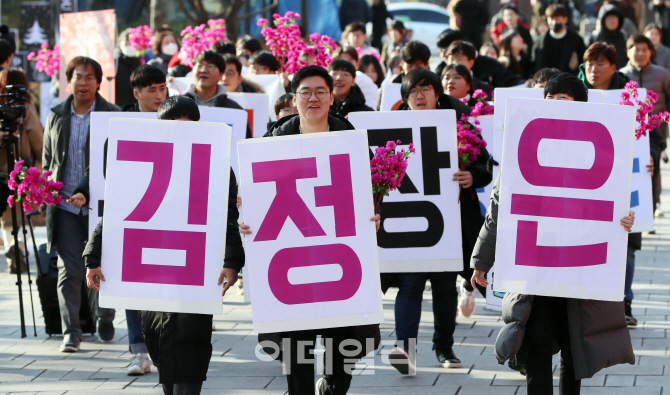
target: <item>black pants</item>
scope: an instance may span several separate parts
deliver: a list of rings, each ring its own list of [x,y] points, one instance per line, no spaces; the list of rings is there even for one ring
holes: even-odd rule
[[[326,395],[343,395],[347,393],[352,379],[351,373],[354,367],[355,361],[344,361],[348,359],[340,350],[340,343],[353,337],[353,327],[323,329],[287,332],[282,335],[290,340],[290,353],[284,349],[284,362],[290,366],[290,371],[287,375],[288,389],[289,395],[296,395],[313,394],[315,390],[314,369],[314,357],[313,352],[317,335],[321,335],[325,342],[326,348],[324,356],[324,372],[322,376],[327,382]]]
[[[203,382],[198,382],[196,383],[188,383],[166,384],[162,384],[165,395],[200,395]]]
[[[560,366],[560,374],[559,395],[579,395],[581,382],[575,378],[573,359],[570,341],[567,311],[567,298],[535,296],[526,329],[524,341],[527,345],[529,351],[526,365],[527,395],[553,395],[553,388],[552,357],[554,349],[554,342],[558,343],[561,351]]]

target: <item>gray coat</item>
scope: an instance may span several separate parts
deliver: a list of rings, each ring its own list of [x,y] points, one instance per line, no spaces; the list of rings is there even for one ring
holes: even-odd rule
[[[657,53],[653,61],[653,63],[657,65],[666,69],[670,70],[670,48],[660,43],[656,48]]]
[[[623,363],[635,364],[635,360],[628,328],[625,319],[623,302],[612,302],[578,299],[568,299],[567,305],[570,336],[576,379],[590,378],[601,369]],[[503,300],[503,319],[507,325],[501,330],[497,338],[494,352],[499,363],[503,364],[506,360],[519,356],[523,364],[523,343],[525,327],[532,309],[533,295],[506,294]],[[471,258],[471,266],[475,269],[487,272],[492,268],[495,260],[500,183],[500,175],[498,175],[491,196],[491,203],[487,211],[484,225],[481,230]]]
[[[52,108],[48,116],[44,133],[43,156],[43,167],[44,171],[49,170],[53,172],[52,179],[58,181],[63,181],[64,174],[63,173],[67,159],[70,135],[72,94],[65,101]],[[47,247],[49,252],[55,242],[55,235],[57,211],[55,206],[47,206]],[[120,111],[119,107],[106,101],[100,94],[96,94],[96,102],[95,111],[105,112],[114,111]],[[85,154],[85,165],[87,169],[89,165],[89,140],[87,135]]]

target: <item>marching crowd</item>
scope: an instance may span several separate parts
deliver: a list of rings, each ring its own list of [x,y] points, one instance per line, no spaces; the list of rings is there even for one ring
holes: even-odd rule
[[[425,43],[411,39],[402,20],[390,20],[382,0],[369,9],[357,1],[344,1],[340,17],[344,33],[327,68],[312,65],[313,56],[307,52],[301,57],[308,65],[291,76],[283,71],[281,62],[256,38],[246,36],[235,42],[219,41],[187,63],[180,46],[180,36],[167,25],[157,29],[146,63],[137,57],[124,30],[117,39],[116,105],[107,101],[99,92],[104,74],[97,60],[82,56],[67,60],[65,74],[71,95],[51,110],[45,125],[41,124],[34,105],[28,102],[20,157],[41,169],[53,171],[53,178],[63,183],[62,192],[70,198],[57,206],[44,207],[49,250],[58,250],[58,294],[64,338],[59,350],[70,353],[80,351],[82,336],[78,313],[82,307],[82,284],[97,290],[105,278],[101,266],[102,220],[91,235],[88,228],[89,176],[88,130],[92,111],[156,112],[159,120],[199,121],[199,106],[242,109],[228,92],[264,92],[249,76],[275,73],[287,92],[276,101],[265,137],[355,129],[347,117],[352,112],[380,110],[380,91],[386,83],[401,83],[402,103],[396,111],[454,109],[458,118],[470,112],[478,89],[492,97],[493,89],[520,86],[544,90],[544,99],[588,101],[588,89],[622,89],[631,79],[659,95],[653,113],[667,110],[670,103],[670,50],[664,45],[670,41],[670,3],[653,1],[651,7],[661,23],[645,25],[643,1],[605,0],[600,6],[596,30],[586,38],[577,34],[572,2],[533,2],[533,18],[522,15],[515,0],[502,0],[500,11],[489,23],[477,0],[452,0],[448,7],[453,23],[435,39],[440,52],[434,55]],[[519,330],[503,332],[497,339],[496,358],[526,376],[529,394],[552,394],[552,354],[561,350],[560,394],[579,394],[580,381],[611,365],[635,362],[627,326],[637,325],[631,309],[635,251],[641,249],[641,233],[629,234],[624,301],[615,302],[520,295],[504,300],[511,305],[505,322]],[[393,286],[398,288],[395,306],[395,332],[398,342],[389,359],[402,375],[415,372],[416,345],[425,283],[430,279],[435,330],[432,341],[437,361],[445,368],[462,367],[453,349],[456,317],[473,315],[476,289],[486,295],[486,274],[494,263],[500,180],[493,180],[492,169],[497,159],[484,150],[476,161],[452,174],[461,187],[460,210],[464,269],[460,272],[382,274],[383,293]],[[125,310],[132,358],[127,373],[133,376],[150,372],[152,359],[166,394],[199,394],[211,359],[212,315]],[[317,394],[346,394],[351,383],[353,366],[346,364],[341,342],[353,339],[376,348],[379,342],[379,326],[373,325],[259,335],[263,344],[289,343],[295,351],[299,342],[310,341],[312,350],[317,336],[333,340],[326,350],[332,365],[315,385]],[[231,172],[225,258],[218,284],[224,284],[224,295],[236,282],[246,260],[241,238],[254,230],[238,220],[242,198],[237,196],[236,176]],[[314,355],[278,354],[274,356],[286,364],[289,394],[314,393]],[[653,181],[653,200],[657,215],[663,214],[660,208],[660,160],[666,160],[667,124],[651,131],[649,172]],[[16,48],[12,36],[0,28],[0,92],[10,85],[29,85],[25,72],[10,66]],[[103,342],[114,341],[114,310],[96,307],[98,337]],[[24,270],[24,262],[14,260],[9,210],[1,218],[10,272]],[[488,212],[483,216],[475,190],[495,182]],[[167,92],[171,79],[189,76],[193,81],[183,93]],[[635,215],[622,218],[620,223],[629,233]],[[373,37],[368,37],[365,22],[376,20]],[[358,360],[372,350],[364,346],[355,356]],[[439,65],[431,64],[431,55],[441,57]],[[380,216],[372,217],[379,229]],[[6,162],[0,172],[8,173]]]

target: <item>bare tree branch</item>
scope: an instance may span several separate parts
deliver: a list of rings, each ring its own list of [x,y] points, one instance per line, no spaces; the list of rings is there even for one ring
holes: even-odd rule
[[[177,2],[179,6],[182,11],[187,17],[189,19],[194,23],[198,23],[198,22],[197,18],[191,15],[188,11],[183,2],[183,0],[177,0]]]

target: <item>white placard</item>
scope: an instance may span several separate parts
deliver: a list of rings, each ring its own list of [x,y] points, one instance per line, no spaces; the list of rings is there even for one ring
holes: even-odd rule
[[[232,130],[226,124],[198,122],[111,119],[110,123],[102,257],[101,266],[107,280],[101,283],[100,307],[205,314],[222,314],[222,288],[217,282],[225,253],[231,140]]]
[[[90,150],[89,171],[89,200],[88,204],[90,208],[89,216],[89,229],[92,231],[103,216],[105,187],[105,175],[106,145],[109,132],[110,123],[110,119],[114,118],[123,119],[142,119],[155,120],[157,116],[156,113],[132,112],[92,112],[91,115],[89,141]],[[140,133],[137,137],[142,137],[144,133]]]
[[[383,313],[374,223],[370,219],[374,213],[366,131],[342,131],[239,141],[238,146],[240,162],[240,193],[243,199],[242,212],[244,220],[254,232],[244,238],[247,265],[245,283],[250,282],[253,291],[252,312],[255,331],[261,333],[373,324],[383,322]]]
[[[228,97],[239,104],[248,114],[248,121],[253,138],[263,137],[267,130],[267,124],[270,119],[268,114],[269,96],[263,93],[229,93]]]
[[[496,275],[494,289],[501,292],[613,301],[621,301],[623,296],[627,241],[628,235],[618,221],[628,214],[629,208],[634,135],[635,108],[626,106],[590,103],[509,98],[507,102],[500,199],[496,252]],[[592,163],[584,165],[584,157],[593,157]]]
[[[487,144],[486,150],[491,154],[494,152],[494,134],[493,129],[494,115],[478,116],[476,119],[479,123],[478,127],[481,128],[481,133],[482,137]],[[493,186],[493,181],[483,188],[477,188],[476,190],[480,204],[480,208],[484,217],[487,209],[490,203],[490,198]],[[493,166],[493,180],[495,180],[500,168],[499,164],[498,166]],[[470,123],[474,124],[475,119],[470,118]],[[493,157],[496,162],[499,162],[499,158]]]
[[[377,236],[379,248],[381,272],[428,272],[461,271],[463,267],[458,183],[451,180],[458,169],[456,125],[456,115],[454,110],[424,110],[422,111],[360,112],[349,114],[349,119],[356,128],[368,130],[370,147],[374,149],[390,140],[401,140],[401,149],[413,143],[417,152],[410,156],[406,175],[398,189],[385,198],[381,208],[382,224]]]
[[[486,288],[485,308],[489,310],[498,311],[502,311],[502,303],[505,293],[499,292],[493,290],[493,284],[495,281],[495,264],[487,274],[488,284]]]
[[[543,89],[527,88],[495,88],[494,95],[495,100],[494,103],[494,136],[493,149],[489,150],[498,163],[502,164],[504,125],[505,115],[507,104],[507,99],[512,97],[519,98],[524,98],[543,99]]]
[[[650,162],[650,149],[649,134],[640,137],[635,142],[634,148],[633,171],[631,194],[631,208],[635,213],[635,223],[632,229],[633,232],[645,232],[654,230],[654,212],[652,190],[652,179],[646,167]],[[613,90],[603,91],[603,102],[610,104],[618,104],[621,100],[621,93],[626,90]],[[646,97],[646,89],[642,88],[638,88],[638,94],[640,98]]]
[[[193,76],[186,77],[176,77],[171,80],[168,85],[170,96],[178,95],[182,94],[189,89],[189,88],[194,82]]]
[[[268,110],[269,116],[275,119],[276,115],[274,110],[274,106],[279,97],[287,93],[283,84],[284,81],[282,77],[274,74],[272,75],[252,75],[248,74],[243,76],[245,79],[256,83],[261,86],[265,94],[269,95]]]
[[[232,144],[233,148],[237,142],[246,138],[247,124],[247,113],[245,110],[226,108],[199,106],[200,116],[200,121],[205,122],[224,123],[232,127]],[[237,149],[232,149],[230,154],[231,156],[231,163],[236,164],[237,162]],[[232,166],[237,178],[239,178],[238,170],[236,166]]]
[[[393,111],[397,109],[403,102],[401,94],[401,83],[388,83],[382,86],[382,93],[381,98],[380,111]]]

